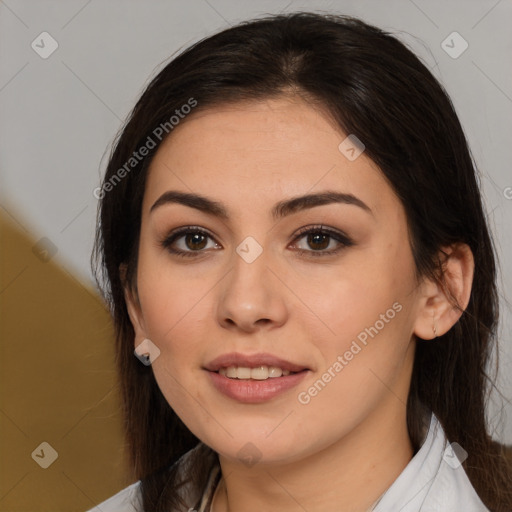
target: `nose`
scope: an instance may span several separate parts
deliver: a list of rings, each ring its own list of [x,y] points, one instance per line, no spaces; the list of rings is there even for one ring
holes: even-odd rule
[[[277,271],[273,268],[265,249],[260,256],[250,263],[235,253],[233,267],[223,280],[218,305],[218,321],[223,328],[242,331],[247,333],[254,332],[260,329],[270,330],[283,325],[288,317],[288,311],[285,299],[286,288],[276,275]]]

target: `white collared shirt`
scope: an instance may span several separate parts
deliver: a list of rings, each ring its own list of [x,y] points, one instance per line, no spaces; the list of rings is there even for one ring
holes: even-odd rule
[[[377,503],[374,512],[489,512],[477,494],[457,457],[458,448],[453,449],[446,439],[445,433],[436,416],[432,414],[428,433],[421,447],[406,467]]]
[[[490,512],[478,496],[457,457],[458,449],[454,450],[447,440],[443,429],[436,416],[432,414],[427,435],[421,447],[394,482],[382,496],[372,510],[376,512]],[[143,512],[140,493],[140,480],[122,490],[118,493],[87,512]],[[197,502],[197,496],[202,496],[201,504],[197,512],[208,512],[208,505],[215,489],[219,467],[214,466],[205,490],[201,493],[193,492],[189,511]],[[192,450],[184,455],[177,463],[184,462]]]

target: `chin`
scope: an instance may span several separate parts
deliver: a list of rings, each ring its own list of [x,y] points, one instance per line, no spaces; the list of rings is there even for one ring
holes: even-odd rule
[[[233,437],[231,438],[223,434],[221,440],[217,436],[205,438],[204,442],[222,456],[234,462],[241,462],[250,467],[256,463],[273,464],[283,464],[292,462],[303,457],[306,439],[302,436],[299,440],[295,434],[284,429],[280,433],[272,431],[280,422],[273,422],[273,426],[269,428],[268,419],[264,424],[247,426],[243,425],[233,426],[225,425],[227,429]]]

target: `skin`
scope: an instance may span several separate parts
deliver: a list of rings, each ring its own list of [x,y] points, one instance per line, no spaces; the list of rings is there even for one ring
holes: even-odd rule
[[[126,300],[136,335],[135,346],[147,337],[162,351],[152,366],[156,380],[168,402],[194,434],[219,454],[223,476],[212,510],[216,511],[307,510],[311,512],[330,510],[365,511],[385,492],[410,461],[413,451],[406,427],[406,403],[417,335],[427,341],[449,330],[460,316],[436,282],[416,280],[404,209],[378,168],[365,154],[350,162],[337,147],[347,136],[320,110],[298,98],[286,96],[276,99],[217,107],[189,115],[163,143],[150,167],[143,203],[136,292],[126,285]],[[243,404],[221,394],[213,387],[203,366],[219,355],[234,351],[250,354],[264,351],[311,368],[299,386],[261,404]],[[298,393],[308,390],[366,328],[371,326],[397,302],[403,307],[308,404],[298,403]],[[324,189],[353,194],[369,206],[371,213],[350,204],[328,204],[301,211],[277,221],[269,216],[275,202]],[[445,280],[463,309],[468,304],[473,272],[472,252],[464,245],[446,248]],[[354,243],[333,255],[315,257],[297,253],[298,249],[318,251],[318,245],[309,245],[307,235],[295,241],[298,229],[319,224],[345,233]],[[197,256],[186,259],[172,254],[159,243],[173,230],[186,225],[198,226],[212,233]],[[223,220],[182,204],[166,204],[149,213],[152,205],[167,190],[199,193],[224,204],[230,217]],[[264,249],[256,260],[249,264],[234,250],[249,235]],[[249,442],[257,448],[257,463],[250,466],[240,460],[239,450]],[[173,246],[192,253],[196,246],[182,236]],[[324,252],[340,246],[332,237]]]

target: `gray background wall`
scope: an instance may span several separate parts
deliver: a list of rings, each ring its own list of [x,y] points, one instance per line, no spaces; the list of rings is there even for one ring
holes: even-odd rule
[[[512,284],[512,172],[512,129],[512,2],[508,0],[428,1],[424,0],[252,1],[218,0],[162,1],[108,0],[38,1],[0,0],[0,161],[1,181],[0,210],[23,230],[45,239],[40,248],[85,285],[93,287],[89,266],[95,223],[97,200],[93,195],[106,161],[106,149],[149,78],[171,54],[205,36],[244,19],[270,13],[304,10],[326,11],[354,15],[395,33],[423,58],[448,91],[459,114],[481,173],[483,190],[490,223],[495,232],[502,268],[500,283],[503,311],[500,327],[500,385],[505,399],[495,394],[488,413],[497,438],[512,444],[512,376],[512,321],[509,290]],[[500,411],[505,413],[503,425],[494,424]],[[17,275],[8,276],[9,286],[16,286]],[[48,57],[54,39],[59,47]]]

